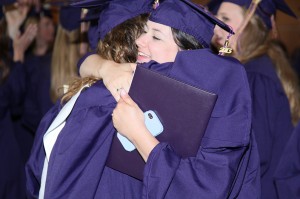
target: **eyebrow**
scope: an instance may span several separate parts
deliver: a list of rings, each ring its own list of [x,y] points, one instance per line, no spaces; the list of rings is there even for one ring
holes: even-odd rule
[[[166,35],[167,34],[161,31],[161,30],[156,28],[152,28],[153,31],[156,31],[164,35],[165,37]]]

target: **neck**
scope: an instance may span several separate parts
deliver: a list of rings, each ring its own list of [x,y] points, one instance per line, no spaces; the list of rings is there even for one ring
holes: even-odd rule
[[[34,54],[37,55],[45,55],[48,49],[49,45],[48,43],[47,45],[47,43],[40,40],[37,40],[36,43],[34,50]]]

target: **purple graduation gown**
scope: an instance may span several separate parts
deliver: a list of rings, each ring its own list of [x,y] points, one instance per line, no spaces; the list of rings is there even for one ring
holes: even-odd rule
[[[300,198],[300,123],[298,123],[285,147],[279,163],[276,170],[274,179],[275,179],[276,190],[279,198],[282,199],[286,198],[293,199]]]
[[[19,62],[15,63],[14,67],[8,79],[0,89],[0,113],[3,114],[9,111],[13,122],[13,126],[15,134],[21,148],[22,155],[25,164],[29,156],[33,141],[33,138],[40,121],[44,115],[53,105],[52,101],[50,99],[50,75],[51,53],[49,53],[43,56],[35,56],[31,54],[27,55],[24,63],[22,64]],[[3,126],[0,129],[4,129],[7,127]]]
[[[185,51],[179,52],[174,63],[158,64],[152,61],[144,66],[204,89],[218,94],[218,98],[197,156],[183,159],[176,154],[168,143],[159,143],[150,154],[144,170],[144,178],[142,182],[105,166],[106,160],[115,131],[110,115],[117,104],[101,80],[82,92],[67,120],[66,124],[59,135],[52,151],[50,158],[46,183],[45,198],[110,198],[156,198],[259,198],[260,193],[259,168],[259,159],[255,140],[251,132],[251,102],[249,88],[244,67],[232,58],[218,57],[205,48],[201,50]],[[45,153],[42,140],[45,132],[62,107],[57,103],[45,116],[40,124],[29,161],[26,166],[27,188],[29,198],[38,198]]]
[[[287,142],[294,128],[291,120],[291,116],[288,99],[287,98],[280,81],[274,69],[274,66],[269,57],[265,55],[254,59],[245,64],[245,68],[247,73],[253,104],[253,113],[252,126],[257,142],[260,157],[261,175],[261,190],[263,199],[273,198],[273,199],[277,198],[275,187],[273,180],[274,173],[277,166],[285,145]]]
[[[1,115],[0,126],[1,126],[0,135],[0,162],[1,160],[0,169],[0,199],[26,199],[25,186],[25,181],[24,162],[21,156],[21,151],[16,139],[13,129],[12,121],[10,117],[10,113],[8,111],[5,115]]]
[[[1,156],[1,163],[2,161],[0,184],[3,185],[0,190],[0,198],[26,198],[25,177],[25,164],[28,160],[33,142],[35,132],[43,116],[53,105],[50,99],[49,93],[50,83],[50,72],[51,54],[47,54],[44,56],[39,56],[27,55],[24,63],[16,62],[6,82],[0,88],[0,126],[1,144],[4,149]],[[11,176],[12,172],[20,177]]]

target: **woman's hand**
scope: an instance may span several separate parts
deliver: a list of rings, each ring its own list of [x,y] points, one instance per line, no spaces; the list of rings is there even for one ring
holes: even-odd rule
[[[100,78],[102,78],[104,83],[106,87],[111,93],[116,100],[117,101],[119,101],[120,97],[119,93],[118,91],[122,88],[127,92],[128,92],[132,81],[133,76],[133,72],[136,68],[136,64],[125,63],[121,64],[116,63],[113,61],[108,60],[104,59],[98,55],[94,54],[86,58],[84,62],[81,64],[80,69],[80,73],[81,77],[94,76]]]
[[[146,127],[144,115],[142,111],[134,101],[129,96],[124,89],[121,89],[120,94],[121,97],[117,105],[117,106],[113,112],[113,122],[115,127],[118,131],[120,133],[126,137],[134,144],[141,155],[146,162],[149,155],[155,146],[159,143],[157,139],[153,137]]]
[[[14,55],[13,59],[16,63],[18,61],[23,62],[24,60],[24,56],[25,52],[35,38],[37,34],[37,25],[35,24],[29,24],[25,31],[22,35],[19,32],[13,40],[13,47]]]
[[[23,5],[16,3],[13,6],[16,8],[9,10],[5,12],[5,16],[8,26],[8,32],[9,36],[13,41],[17,35],[18,37],[20,32],[19,29],[21,25],[24,21],[30,8],[28,5]]]
[[[120,98],[120,90],[123,89],[128,93],[130,88],[133,77],[133,73],[134,71],[132,68],[131,64],[128,63],[120,64],[110,61],[103,63],[103,65],[102,70],[99,70],[99,73],[103,79],[103,81],[107,89],[109,90],[116,100],[118,102]]]

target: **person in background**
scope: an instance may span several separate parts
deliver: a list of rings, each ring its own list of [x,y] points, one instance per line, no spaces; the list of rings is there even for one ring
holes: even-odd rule
[[[269,32],[272,28],[271,20],[277,9],[279,9],[292,16],[295,16],[283,0],[263,0],[257,4],[258,1],[244,0],[229,0],[217,1],[211,1],[208,5],[209,9],[216,13],[217,17],[229,25],[236,33],[229,44],[233,51],[231,55],[241,61],[245,66],[250,87],[253,107],[252,127],[258,144],[260,158],[261,172],[261,184],[262,198],[277,198],[276,191],[273,179],[275,170],[280,158],[283,154],[283,150],[294,128],[292,121],[296,124],[299,119],[300,113],[300,104],[299,91],[297,87],[297,79],[283,51],[275,43],[271,41]],[[219,28],[216,28],[212,43],[219,47],[223,45],[227,38],[225,32]]]
[[[43,8],[42,12],[33,14],[27,21],[24,27],[30,27],[30,24],[37,24],[37,34],[41,34],[35,40],[28,52],[19,53],[24,57],[24,62],[15,68],[5,86],[0,90],[0,105],[1,112],[5,113],[9,111],[14,124],[13,126],[16,137],[21,149],[22,157],[25,163],[29,156],[33,141],[33,139],[39,123],[44,114],[52,107],[54,103],[51,98],[55,101],[63,94],[58,92],[59,88],[63,88],[63,84],[69,83],[70,79],[76,76],[76,68],[73,64],[73,69],[69,66],[79,59],[79,34],[79,21],[73,33],[63,32],[64,36],[60,34],[55,45],[55,48],[65,48],[67,44],[69,53],[65,54],[67,52],[52,55],[52,49],[55,31],[53,22],[51,17],[51,13]],[[51,60],[55,60],[53,65],[51,65]],[[51,82],[54,83],[51,91]],[[73,59],[68,59],[69,55]],[[0,127],[5,129],[5,125]],[[61,85],[56,84],[58,81]],[[60,76],[64,73],[64,77]],[[18,45],[21,47],[25,45]]]
[[[24,52],[35,37],[37,32],[37,26],[29,26],[21,33],[20,27],[26,16],[28,10],[29,10],[27,6],[14,5],[8,9],[4,9],[5,14],[0,20],[0,55],[1,77],[0,90],[6,88],[8,83],[13,76],[13,71],[21,65],[24,60]],[[0,114],[0,149],[1,153],[0,155],[1,159],[0,174],[0,198],[7,199],[13,198],[24,199],[26,198],[25,185],[24,157],[22,155],[22,149],[18,143],[17,136],[18,136],[14,130],[14,124],[10,113],[15,111],[19,108],[17,106],[9,107],[10,111],[8,111],[1,109]],[[1,96],[1,101],[0,106],[2,107],[3,98],[8,96]]]
[[[70,198],[74,197],[95,198],[206,198],[258,198],[260,194],[258,153],[255,140],[251,132],[251,104],[250,93],[246,76],[243,66],[235,59],[214,55],[208,48],[212,37],[215,23],[230,31],[228,27],[203,9],[188,1],[165,0],[151,14],[143,33],[137,40],[138,48],[138,62],[148,62],[143,66],[217,94],[218,99],[204,137],[196,157],[180,158],[168,143],[161,143],[145,129],[142,113],[128,95],[122,91],[122,96],[113,115],[114,122],[119,131],[135,143],[139,152],[146,163],[143,182],[105,166],[111,143],[116,131],[113,127],[111,115],[116,103],[111,94],[116,91],[108,92],[101,80],[83,91],[73,96],[64,107],[59,104],[48,112],[41,124],[30,159],[27,165],[28,191],[33,198],[42,193],[45,197]],[[121,21],[116,21],[124,12],[128,12],[128,16],[139,14],[140,8],[136,12],[132,11],[141,1],[112,1],[104,18],[104,11],[100,17],[101,22],[99,28],[101,36]],[[72,102],[76,104],[69,114],[64,113]],[[122,109],[129,107],[131,114],[122,114]],[[122,123],[119,119],[124,117],[130,119]],[[143,43],[146,50],[154,50],[150,53],[142,50]],[[57,120],[63,115],[67,117],[61,121]],[[132,71],[129,64],[125,64],[130,70],[132,79]],[[51,134],[55,143],[50,143]],[[193,23],[200,25],[194,29]],[[136,130],[131,129],[126,127],[132,127]],[[118,70],[114,67],[112,71]]]

